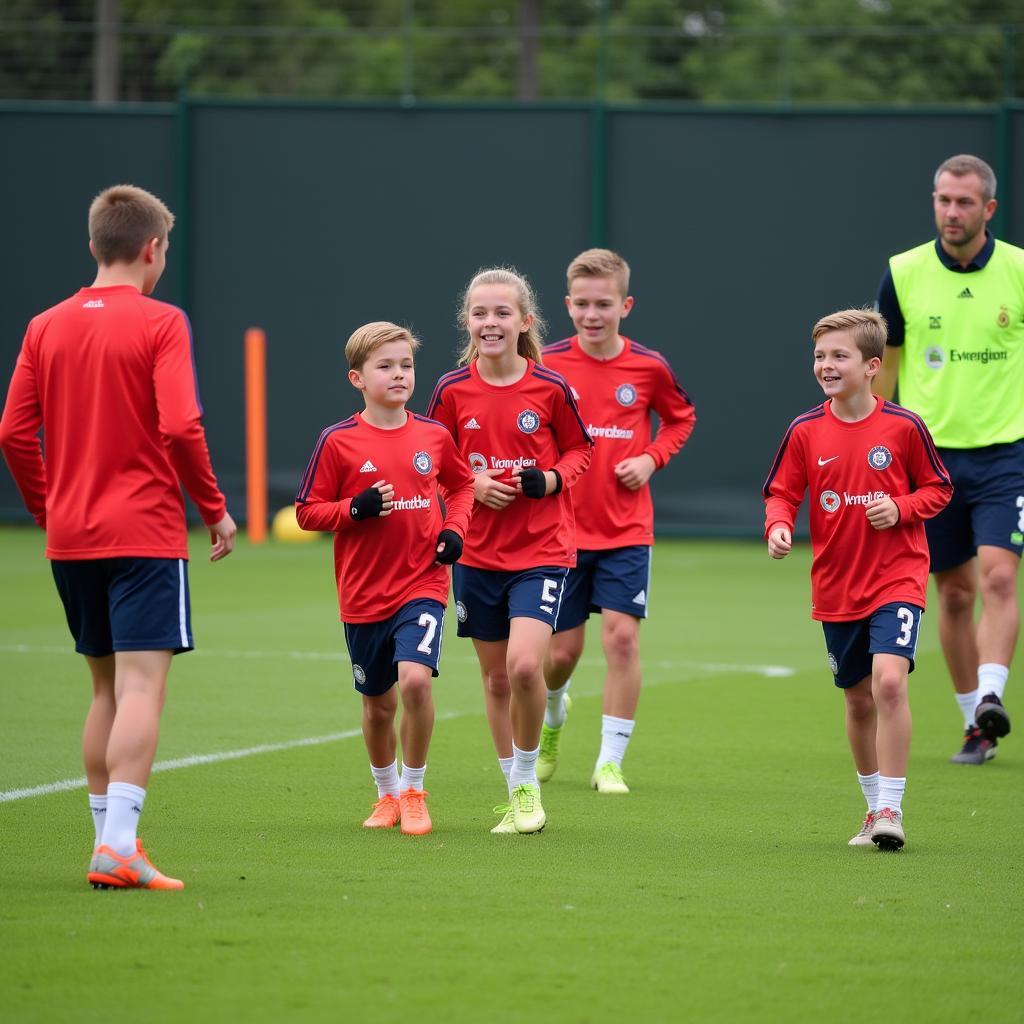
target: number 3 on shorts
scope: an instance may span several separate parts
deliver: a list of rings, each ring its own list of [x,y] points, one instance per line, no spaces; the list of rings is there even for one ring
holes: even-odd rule
[[[900,621],[900,635],[895,641],[898,646],[905,646],[909,645],[912,639],[915,620],[914,614],[912,610],[901,605],[897,611],[897,616]]]
[[[417,646],[417,650],[422,653],[428,655],[432,655],[432,645],[437,631],[438,623],[436,617],[425,612],[419,616],[418,625],[425,628],[423,639]]]

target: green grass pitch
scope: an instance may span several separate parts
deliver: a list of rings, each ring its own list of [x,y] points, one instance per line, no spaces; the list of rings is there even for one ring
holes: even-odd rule
[[[245,546],[215,567],[204,560],[204,537],[194,534],[191,583],[197,652],[175,660],[158,760],[250,751],[245,756],[168,768],[153,775],[141,832],[156,864],[187,882],[184,893],[94,892],[84,880],[92,834],[84,787],[11,798],[12,793],[82,776],[77,744],[89,690],[84,665],[74,656],[36,531],[0,529],[0,792],[0,1016],[7,1021],[150,1021],[595,1022],[951,1021],[976,1010],[990,1024],[1024,1019],[1024,870],[1024,675],[1019,657],[1007,695],[1016,726],[992,763],[979,768],[948,765],[961,731],[930,614],[926,619],[911,694],[915,734],[905,806],[908,847],[895,856],[845,846],[864,814],[818,627],[808,619],[808,551],[772,563],[759,543],[662,542],[655,551],[651,620],[643,626],[645,688],[625,769],[634,792],[627,798],[598,797],[587,787],[598,745],[603,671],[593,628],[557,773],[544,790],[549,826],[539,837],[490,836],[491,808],[505,796],[486,726],[472,647],[449,630],[435,692],[438,715],[427,776],[436,831],[421,839],[359,828],[374,796],[337,620],[329,544]]]

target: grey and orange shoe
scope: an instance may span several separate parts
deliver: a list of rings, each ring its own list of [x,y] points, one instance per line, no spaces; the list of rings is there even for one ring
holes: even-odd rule
[[[181,890],[185,887],[183,881],[165,876],[152,865],[140,841],[136,839],[136,852],[123,858],[107,845],[100,845],[94,852],[87,877],[94,889],[130,889]]]
[[[996,754],[997,741],[984,735],[979,727],[975,725],[965,730],[963,746],[961,750],[950,758],[950,763],[980,765],[994,758]]]
[[[902,815],[901,811],[886,807],[878,810],[875,815],[870,836],[871,841],[881,851],[898,852],[905,845],[905,835],[902,823]]]
[[[871,833],[875,818],[874,812],[868,811],[860,830],[849,840],[848,845],[852,847],[861,847],[873,845]]]

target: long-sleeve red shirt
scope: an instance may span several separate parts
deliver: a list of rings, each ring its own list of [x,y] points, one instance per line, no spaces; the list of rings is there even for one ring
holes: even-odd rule
[[[904,601],[925,608],[929,560],[924,521],[940,512],[952,497],[952,485],[924,422],[914,413],[879,398],[874,413],[852,424],[834,417],[829,400],[795,419],[787,430],[763,489],[766,506],[765,535],[781,524],[792,530],[798,508],[808,490],[813,559],[811,572],[812,618],[825,621],[846,621],[864,618],[886,603]],[[868,522],[865,510],[867,502],[886,496],[894,499],[901,517],[893,528],[876,530]]]
[[[617,481],[613,467],[624,459],[647,453],[660,470],[688,439],[696,422],[695,408],[662,355],[625,337],[623,350],[612,359],[599,360],[587,354],[576,336],[544,347],[543,364],[563,375],[572,387],[581,415],[594,442],[594,454],[590,467],[577,484],[573,494],[578,549],[598,550],[654,543],[653,506],[649,484],[633,491]],[[652,411],[658,415],[659,425],[656,435],[652,431]]]
[[[435,564],[437,538],[443,528],[466,536],[473,503],[473,476],[443,425],[410,412],[404,426],[386,430],[369,424],[359,413],[322,431],[296,495],[296,516],[301,528],[334,533],[335,572],[341,620],[352,624],[385,620],[405,604],[417,598],[432,598],[446,605],[450,583],[450,567]],[[352,499],[381,479],[394,486],[394,508],[389,515],[356,522],[350,515]],[[439,486],[443,489],[444,514],[441,509]]]
[[[476,568],[513,571],[544,566],[575,566],[577,550],[571,489],[589,465],[593,446],[565,380],[559,374],[530,360],[522,378],[509,386],[490,385],[479,376],[476,361],[443,376],[436,385],[427,414],[445,424],[472,470],[502,469],[499,481],[510,484],[512,468],[519,466],[558,471],[564,487],[560,493],[537,500],[519,494],[512,503],[499,511],[476,503],[461,563]]]
[[[31,320],[14,371],[0,425],[0,446],[29,511],[47,533],[47,557],[74,560],[127,556],[187,558],[187,536],[181,485],[195,502],[205,523],[212,525],[224,517],[227,506],[214,477],[201,420],[189,321],[181,309],[142,295],[133,285],[86,288]]]

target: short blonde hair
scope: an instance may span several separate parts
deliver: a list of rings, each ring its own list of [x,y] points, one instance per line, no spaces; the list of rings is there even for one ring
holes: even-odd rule
[[[618,283],[623,297],[628,295],[630,276],[630,268],[624,258],[611,250],[600,248],[592,248],[581,253],[572,260],[567,269],[567,289],[571,290],[572,282],[578,278],[598,278],[615,277]]]
[[[826,334],[836,331],[849,331],[854,341],[865,360],[883,357],[887,338],[887,327],[885,319],[876,311],[869,309],[848,309],[835,312],[818,320],[812,330],[812,340],[816,343]]]
[[[935,173],[932,186],[937,188],[939,176],[948,172],[957,177],[962,177],[973,173],[979,177],[982,188],[982,198],[986,203],[996,196],[997,181],[994,171],[988,163],[978,157],[968,154],[959,154],[946,159],[939,167]]]
[[[89,235],[96,258],[100,264],[133,263],[147,242],[154,238],[164,240],[174,225],[174,216],[161,200],[146,190],[133,185],[115,185],[99,193],[89,207]]]
[[[518,336],[517,353],[540,364],[541,360],[541,342],[546,325],[540,312],[535,295],[527,279],[512,267],[499,267],[479,270],[470,281],[463,294],[458,317],[458,324],[468,331],[469,298],[475,288],[485,285],[507,285],[515,291],[520,312],[523,317],[533,316],[532,324]],[[459,358],[459,365],[468,364],[477,356],[476,342],[469,336]]]
[[[377,321],[365,324],[352,333],[345,346],[345,354],[350,370],[360,370],[377,349],[391,342],[403,341],[408,342],[414,354],[419,348],[421,342],[406,328],[388,321]]]

